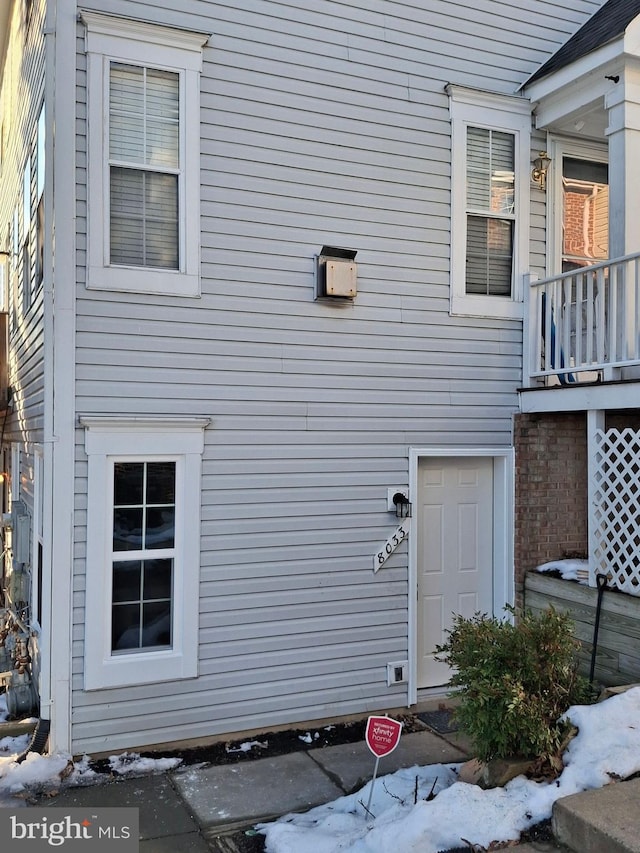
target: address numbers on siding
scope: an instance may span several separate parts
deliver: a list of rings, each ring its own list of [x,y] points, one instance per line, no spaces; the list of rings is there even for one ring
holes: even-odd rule
[[[374,573],[379,570],[402,542],[406,540],[409,534],[410,526],[410,519],[405,519],[388,538],[385,543],[378,548],[373,558],[373,569]]]

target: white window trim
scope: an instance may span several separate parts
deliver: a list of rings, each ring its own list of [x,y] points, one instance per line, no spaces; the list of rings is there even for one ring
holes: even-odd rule
[[[20,499],[21,493],[21,485],[20,481],[21,475],[21,445],[16,442],[11,442],[11,471],[10,498],[11,504]]]
[[[449,96],[452,127],[451,239],[450,313],[456,315],[494,318],[523,319],[524,276],[528,272],[529,228],[531,106],[529,101],[515,96],[498,95],[449,84],[446,90]],[[467,128],[470,126],[512,133],[515,137],[515,222],[513,252],[513,291],[511,297],[477,295],[465,293],[466,267],[466,154]]]
[[[88,56],[88,245],[87,288],[168,295],[200,296],[200,74],[202,66],[202,48],[208,39],[207,35],[84,11],[80,15],[86,26],[86,48]],[[110,60],[149,66],[178,73],[180,78],[180,146],[181,166],[179,178],[179,247],[180,269],[174,270],[109,264],[109,217],[108,212],[109,184],[107,123],[103,120],[108,108],[108,74]]]
[[[84,686],[86,691],[196,677],[198,673],[198,621],[199,605],[201,472],[205,428],[210,420],[206,418],[174,418],[88,416],[79,418],[85,429],[85,447],[88,458],[87,550],[85,624]],[[172,639],[172,648],[113,655],[111,649],[111,609],[113,482],[113,461],[155,461],[159,459],[176,460],[176,529]]]

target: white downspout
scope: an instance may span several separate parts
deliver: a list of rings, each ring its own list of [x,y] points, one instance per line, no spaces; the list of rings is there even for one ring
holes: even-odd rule
[[[43,588],[43,618],[41,691],[41,717],[50,721],[49,750],[55,752],[71,752],[71,668],[75,396],[75,123],[76,31],[77,8],[75,0],[54,0],[47,4],[45,27],[45,103],[46,131],[45,218],[49,239],[45,241],[43,293],[44,331]]]

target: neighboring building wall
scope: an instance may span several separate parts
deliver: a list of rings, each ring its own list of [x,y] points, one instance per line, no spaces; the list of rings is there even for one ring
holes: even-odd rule
[[[41,183],[38,177],[38,121],[43,105],[44,92],[45,0],[34,0],[30,3],[13,3],[0,96],[1,135],[0,248],[10,251],[5,266],[6,297],[9,314],[9,380],[11,399],[8,413],[2,427],[3,442],[16,444],[20,450],[20,470],[11,474],[20,478],[19,488],[14,485],[13,494],[25,500],[32,518],[34,511],[34,445],[42,443],[44,423],[43,285],[39,253],[44,237],[41,221],[38,227],[37,208]],[[39,146],[42,167],[42,145]]]
[[[585,413],[519,414],[515,417],[514,434],[516,465],[515,525],[516,603],[521,606],[524,577],[527,572],[548,561],[576,555],[586,558],[588,553],[587,504],[587,442]]]
[[[178,11],[163,3],[91,2],[92,8],[212,33],[201,82],[202,296],[198,300],[85,290],[85,174],[79,157],[78,233],[77,412],[208,416],[203,467],[199,679],[89,692],[83,690],[84,588],[91,549],[84,529],[87,467],[83,431],[77,431],[76,548],[74,602],[74,750],[94,750],[194,737],[402,705],[407,688],[387,686],[385,663],[408,657],[406,550],[400,550],[376,576],[371,571],[371,556],[395,524],[386,507],[386,488],[408,482],[408,448],[508,447],[521,376],[521,323],[449,316],[450,174],[450,119],[444,86],[450,82],[511,94],[601,3],[583,2],[539,16],[536,3],[394,4],[393,16],[349,3],[270,2],[241,4],[185,2]],[[313,301],[314,257],[323,244],[357,249],[359,293],[353,305],[330,306]],[[78,149],[85,152],[85,59],[82,27],[78,27]],[[538,198],[535,256],[542,260],[544,223]]]

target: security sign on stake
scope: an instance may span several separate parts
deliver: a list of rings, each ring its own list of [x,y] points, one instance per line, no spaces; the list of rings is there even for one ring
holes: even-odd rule
[[[403,723],[384,716],[369,716],[367,723],[365,737],[367,745],[376,758],[369,794],[368,801],[365,810],[367,814],[371,815],[370,809],[377,775],[380,758],[390,754],[397,746],[399,742]]]
[[[373,754],[378,758],[383,757],[391,753],[397,746],[399,742],[403,723],[387,717],[371,716],[368,719],[365,737],[367,745]]]

